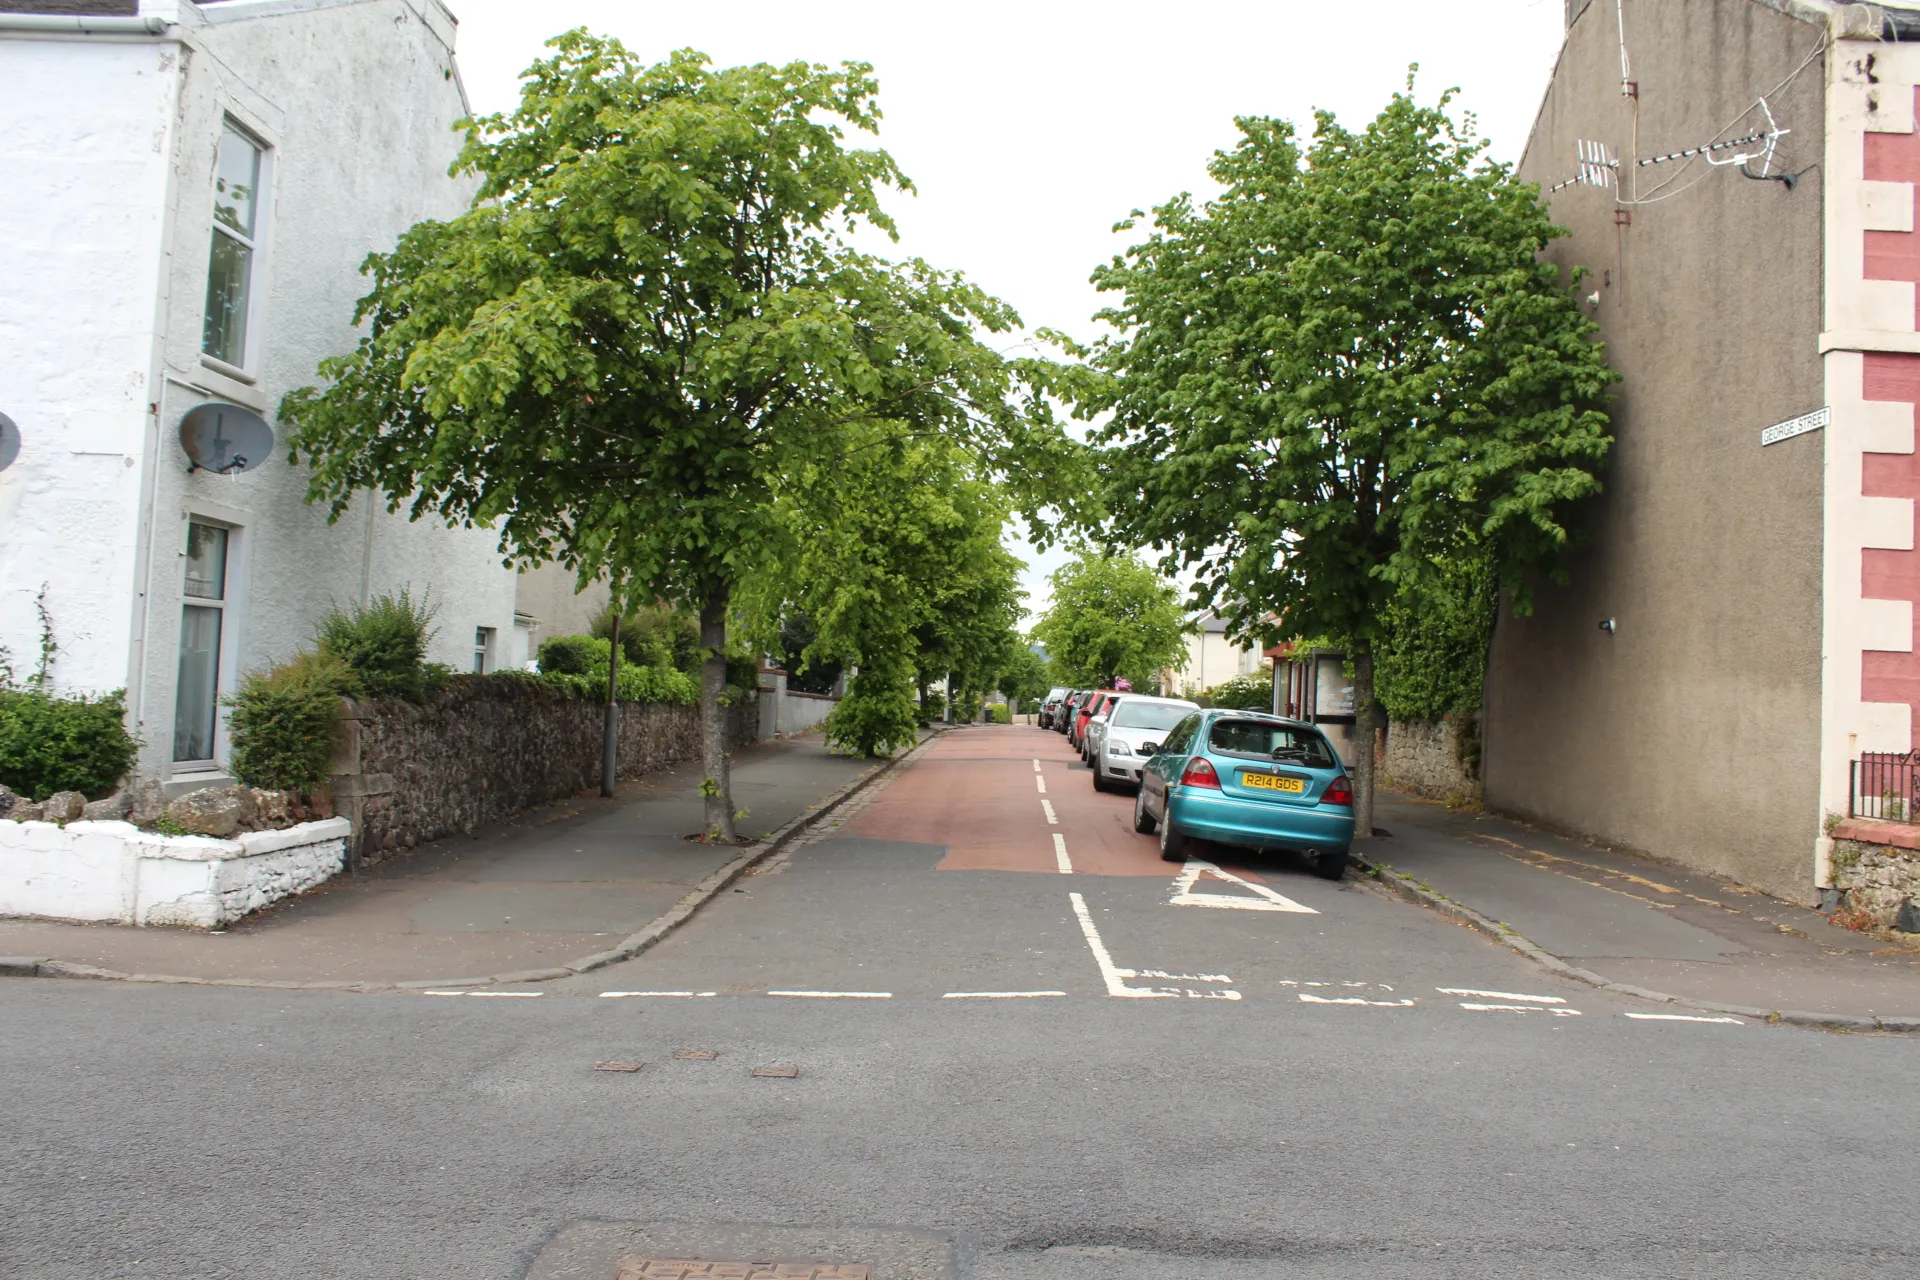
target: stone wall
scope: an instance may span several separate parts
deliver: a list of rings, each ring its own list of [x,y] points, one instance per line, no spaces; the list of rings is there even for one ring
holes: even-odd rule
[[[335,755],[329,767],[336,811],[354,821],[356,860],[373,861],[416,844],[457,833],[599,785],[603,737],[603,704],[561,694],[533,680],[456,677],[445,690],[423,707],[397,702],[348,702]],[[693,706],[625,703],[620,711],[619,776],[628,778],[699,757],[698,710]],[[759,739],[759,711],[755,696],[729,707],[729,744],[736,747]]]
[[[1920,933],[1920,847],[1920,827],[1852,818],[1837,825],[1830,859],[1832,885],[1838,896],[1837,907],[1841,912],[1854,916],[1857,924]]]
[[[1482,793],[1477,767],[1477,725],[1471,718],[1450,718],[1429,722],[1392,722],[1388,730],[1384,773],[1388,786],[1430,798],[1444,800],[1467,799],[1477,801]]]

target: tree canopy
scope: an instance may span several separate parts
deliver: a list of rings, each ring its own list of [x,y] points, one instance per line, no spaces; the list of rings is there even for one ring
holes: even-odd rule
[[[1410,84],[1359,134],[1319,112],[1312,145],[1303,152],[1285,120],[1239,118],[1240,141],[1208,166],[1224,191],[1204,205],[1183,194],[1155,210],[1149,237],[1095,273],[1096,285],[1121,299],[1101,314],[1119,333],[1092,349],[1092,364],[1110,376],[1082,409],[1113,412],[1097,439],[1110,446],[1106,496],[1119,536],[1163,549],[1166,569],[1189,568],[1199,601],[1217,607],[1243,636],[1329,636],[1352,655],[1363,744],[1372,741],[1372,654],[1388,637],[1389,607],[1451,560],[1479,559],[1524,610],[1530,569],[1559,574],[1575,503],[1595,493],[1609,443],[1604,397],[1614,376],[1569,285],[1538,254],[1560,232],[1536,197],[1448,117],[1449,95],[1427,108],[1413,100]],[[1358,835],[1371,833],[1372,750],[1355,751]]]
[[[511,562],[562,561],[586,583],[604,575],[623,604],[681,604],[700,615],[702,732],[709,835],[734,838],[721,705],[729,606],[734,588],[784,546],[777,509],[800,478],[833,466],[881,420],[908,436],[949,438],[1012,477],[1045,477],[1071,448],[1047,406],[1050,364],[1006,358],[978,338],[1017,326],[1013,312],[960,277],[917,261],[893,263],[853,250],[843,234],[858,223],[893,230],[878,201],[883,188],[911,189],[888,154],[847,145],[848,133],[878,130],[877,86],[867,64],[714,67],[692,50],[645,66],[617,41],[574,30],[549,43],[556,53],[528,69],[517,109],[472,121],[455,170],[479,177],[474,208],[450,221],[423,221],[365,264],[374,284],[356,312],[368,331],[356,350],[320,365],[327,386],[294,391],[282,405],[295,459],[312,465],[310,496],[340,514],[358,489],[380,490],[391,509],[496,528]],[[1016,487],[1015,501],[1031,513],[1045,498]]]
[[[1162,671],[1174,663],[1191,628],[1181,607],[1179,591],[1133,554],[1107,554],[1082,547],[1072,560],[1051,574],[1052,604],[1033,629],[1034,638],[1044,644],[1061,675],[1078,685],[1110,688],[1116,678],[1125,677],[1138,689],[1154,688]]]

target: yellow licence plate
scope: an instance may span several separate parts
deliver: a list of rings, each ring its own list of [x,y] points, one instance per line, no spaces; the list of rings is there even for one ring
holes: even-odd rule
[[[1306,787],[1306,780],[1248,771],[1241,774],[1242,785],[1258,789],[1267,789],[1296,794],[1303,793]]]

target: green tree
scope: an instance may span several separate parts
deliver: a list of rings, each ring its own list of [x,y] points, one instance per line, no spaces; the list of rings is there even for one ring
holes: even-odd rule
[[[996,666],[997,670],[993,680],[999,692],[1018,705],[1036,704],[1044,699],[1052,684],[1048,662],[1039,655],[1025,637],[1009,632],[1004,638]]]
[[[1084,548],[1051,575],[1052,603],[1033,630],[1033,638],[1044,645],[1062,675],[1076,685],[1110,687],[1116,677],[1125,677],[1138,688],[1151,688],[1161,671],[1175,662],[1191,629],[1180,604],[1179,593],[1136,555],[1103,553]]]
[[[1014,313],[961,278],[916,261],[896,265],[852,250],[843,232],[862,223],[893,232],[877,195],[908,184],[886,152],[848,147],[847,132],[877,130],[876,86],[867,64],[713,67],[692,50],[647,67],[617,42],[574,30],[550,42],[556,53],[528,69],[517,110],[472,121],[455,170],[480,177],[473,209],[452,220],[421,222],[365,265],[374,282],[356,315],[369,328],[357,351],[322,363],[326,388],[296,390],[282,404],[295,458],[313,465],[310,495],[340,515],[357,489],[380,489],[391,509],[496,528],[511,562],[564,562],[584,584],[605,576],[617,608],[664,601],[698,614],[706,832],[734,838],[723,712],[730,603],[737,585],[780,547],[775,508],[793,478],[843,455],[851,432],[878,418],[968,442],[1015,476],[1044,476],[1071,449],[1046,408],[1051,365],[1005,359],[975,335],[1017,327]]]
[[[917,436],[898,424],[876,423],[862,429],[865,439],[831,462],[814,465],[797,478],[779,512],[784,543],[791,548],[745,592],[763,635],[775,621],[801,611],[811,621],[814,634],[801,655],[809,662],[838,662],[858,669],[827,725],[830,742],[863,755],[888,754],[918,739],[916,695],[927,671],[975,670],[1016,618],[1020,564],[1000,543],[1011,509],[1005,489],[988,478],[978,458],[948,438]]]
[[[1321,112],[1305,155],[1284,120],[1239,118],[1241,141],[1209,164],[1222,195],[1199,207],[1185,194],[1156,209],[1151,236],[1096,273],[1097,286],[1124,299],[1102,314],[1120,333],[1093,350],[1093,364],[1112,378],[1081,410],[1111,410],[1108,500],[1121,536],[1167,549],[1166,564],[1192,567],[1200,600],[1221,609],[1242,636],[1326,635],[1345,647],[1353,662],[1360,742],[1372,743],[1376,654],[1388,637],[1390,607],[1451,558],[1476,553],[1524,611],[1529,569],[1560,575],[1572,504],[1595,493],[1610,440],[1603,406],[1613,374],[1568,284],[1537,255],[1562,230],[1552,225],[1533,185],[1518,183],[1447,115],[1448,94],[1433,108],[1415,103],[1409,86],[1360,134]],[[1358,835],[1371,834],[1373,751],[1363,745],[1353,762]]]

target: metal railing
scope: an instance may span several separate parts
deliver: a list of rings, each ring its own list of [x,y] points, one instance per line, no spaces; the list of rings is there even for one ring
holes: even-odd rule
[[[1908,823],[1916,821],[1917,804],[1916,774],[1920,774],[1920,751],[1900,753],[1864,753],[1851,764],[1849,816]]]

